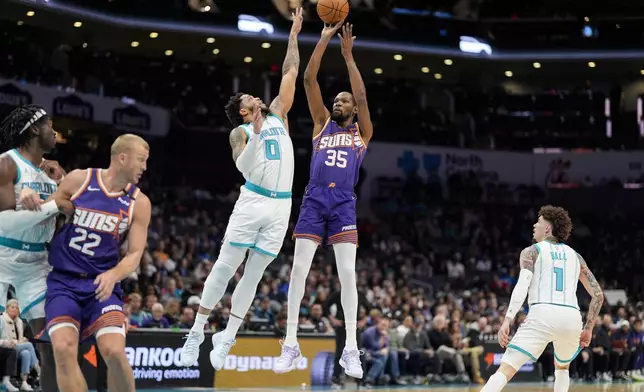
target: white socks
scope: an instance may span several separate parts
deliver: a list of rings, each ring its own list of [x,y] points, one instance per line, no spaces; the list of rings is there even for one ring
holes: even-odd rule
[[[195,318],[195,322],[193,325],[192,329],[198,331],[203,331],[205,325],[208,319],[209,315],[202,314],[198,312]]]
[[[355,268],[357,248],[356,244],[350,243],[339,243],[333,245],[338,273],[338,275],[341,285],[341,302],[344,314],[346,333],[346,340],[345,347],[349,350],[354,350],[358,348],[356,335],[358,304],[358,298]]]
[[[298,238],[295,242],[295,249],[292,270],[289,285],[288,298],[287,332],[284,344],[289,346],[293,346],[297,345],[297,334],[299,315],[301,303],[305,292],[306,282],[318,244],[311,240]]]
[[[570,384],[569,369],[555,369],[555,373],[554,392],[568,392]]]
[[[233,293],[231,303],[232,301],[231,315],[224,333],[224,340],[233,340],[235,337],[254,299],[260,282],[268,265],[273,261],[273,257],[251,250],[245,266],[244,273],[237,285]]]
[[[508,381],[503,373],[497,372],[490,377],[485,385],[481,391],[482,392],[500,392],[506,385]]]

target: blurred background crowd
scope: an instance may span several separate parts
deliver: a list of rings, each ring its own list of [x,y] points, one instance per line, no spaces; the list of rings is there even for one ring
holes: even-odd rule
[[[13,1],[0,21],[0,115],[16,105],[8,96],[21,96],[14,86],[38,85],[71,94],[83,93],[160,107],[172,113],[166,137],[150,138],[151,158],[142,187],[154,203],[148,245],[138,270],[124,283],[129,328],[186,329],[193,325],[203,284],[216,259],[228,219],[239,192],[241,177],[231,164],[223,106],[235,90],[274,96],[279,84],[279,65],[284,52],[278,41],[266,47],[242,37],[233,49],[233,38],[198,36],[199,44],[185,41],[190,54],[160,43],[164,33],[122,31],[102,36],[101,26],[76,26],[75,16],[47,14],[44,8],[29,16],[29,7]],[[370,383],[481,382],[480,360],[485,342],[495,340],[518,272],[518,253],[531,242],[532,227],[539,207],[553,201],[553,189],[532,183],[506,184],[474,170],[423,177],[412,171],[396,178],[374,176],[363,169],[359,188],[371,187],[369,199],[361,201],[357,271],[362,302],[359,325]],[[538,147],[634,149],[643,145],[636,112],[640,86],[637,81],[622,82],[615,72],[621,64],[608,65],[598,73],[594,62],[580,61],[576,71],[561,63],[559,75],[543,63],[544,77],[534,74],[543,67],[536,58],[510,72],[505,63],[481,65],[480,61],[433,56],[425,66],[410,54],[412,65],[404,65],[379,52],[358,49],[356,54],[364,76],[376,130],[373,141],[523,151]],[[641,263],[644,246],[643,214],[622,210],[618,204],[606,209],[598,198],[595,208],[578,210],[569,202],[575,229],[569,244],[585,257],[604,289],[620,294],[608,299],[595,328],[592,346],[582,351],[572,366],[573,377],[589,381],[641,380],[644,361],[642,322],[644,310]],[[406,18],[430,18],[437,33],[431,45],[448,44],[454,32],[479,34],[498,45],[513,49],[518,44],[499,37],[513,18],[569,21],[584,30],[580,16],[606,12],[598,4],[580,9],[570,2],[565,6],[520,6],[504,1],[445,0],[429,8],[423,1],[352,1],[357,32],[363,28],[358,21],[374,18],[398,40],[416,33],[400,27]],[[278,28],[289,23],[282,16],[291,5],[278,1],[246,11],[218,1],[176,1],[164,8],[153,1],[96,1],[96,10],[114,15],[168,15],[220,24],[236,22],[238,13],[251,11]],[[343,329],[339,304],[339,285],[332,252],[321,248],[316,255],[300,310],[300,332],[332,335]],[[285,334],[286,302],[294,244],[289,234],[278,257],[267,270],[241,331]],[[114,127],[61,116],[53,118],[61,140],[55,157],[69,169],[104,165],[108,146],[118,132]],[[297,219],[299,200],[307,181],[311,124],[302,88],[288,117],[297,155],[292,223]],[[348,88],[343,63],[322,68],[320,82],[325,98]],[[229,319],[231,294],[243,271],[243,265],[209,319],[208,330],[221,331]],[[544,380],[553,377],[551,348],[538,361]],[[313,3],[305,1],[311,21],[305,24],[305,33],[317,34],[322,25],[313,19]],[[369,353],[388,352],[388,364],[372,363]],[[485,30],[475,20],[510,18]],[[616,185],[622,191],[620,182],[607,179],[600,183],[584,183],[587,187]],[[311,44],[301,47],[302,64],[308,60]],[[339,59],[336,47],[330,47],[329,62]],[[383,33],[364,26],[372,40]],[[3,335],[0,343],[9,348],[13,337]],[[587,296],[580,288],[582,310],[587,308]],[[85,2],[70,0],[61,4],[78,6]],[[563,177],[554,179],[551,185],[568,182]],[[524,320],[525,312],[514,322],[514,329]],[[639,11],[624,4],[623,13]],[[531,49],[539,42],[526,38]],[[344,381],[335,373],[334,383]]]

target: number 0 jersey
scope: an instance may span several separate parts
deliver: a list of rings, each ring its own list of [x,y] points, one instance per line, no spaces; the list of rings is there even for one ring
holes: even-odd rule
[[[357,185],[360,167],[366,151],[366,146],[361,138],[357,123],[351,124],[346,128],[342,128],[329,118],[322,131],[313,140],[313,149],[310,172],[310,184],[320,184],[327,185],[331,184],[335,187],[343,189],[352,189]]]
[[[116,266],[120,259],[119,250],[127,235],[133,214],[139,190],[136,186],[130,184],[121,192],[109,193],[103,183],[101,176],[101,169],[87,169],[87,176],[82,186],[71,198],[75,208],[73,220],[67,222],[53,239],[49,255],[49,261],[53,268],[58,271],[90,276],[96,276]]]

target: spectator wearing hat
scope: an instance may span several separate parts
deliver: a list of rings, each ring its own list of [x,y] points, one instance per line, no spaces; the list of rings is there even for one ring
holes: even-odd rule
[[[613,375],[613,379],[628,380],[626,373],[629,369],[628,368],[630,362],[631,352],[628,345],[630,330],[630,324],[627,319],[623,319],[617,323],[617,327],[611,336],[612,349],[611,362],[611,370]]]

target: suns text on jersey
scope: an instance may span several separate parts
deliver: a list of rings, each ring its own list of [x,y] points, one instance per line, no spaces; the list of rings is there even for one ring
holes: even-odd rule
[[[74,225],[95,231],[113,234],[117,232],[120,222],[120,217],[116,215],[98,211],[82,209],[77,207],[75,210],[73,221]]]
[[[354,139],[357,137],[351,133],[335,133],[337,134],[322,136],[319,142],[318,147],[320,149],[343,147],[354,147]]]

